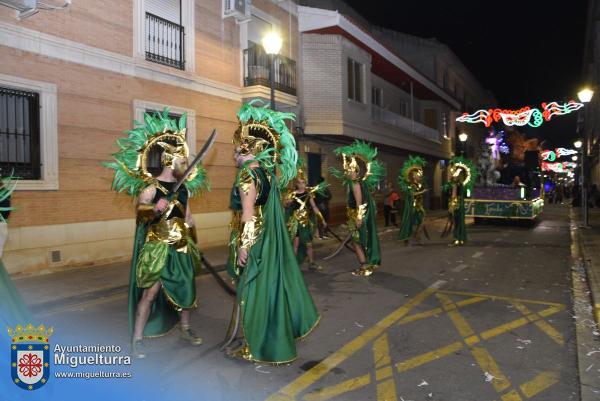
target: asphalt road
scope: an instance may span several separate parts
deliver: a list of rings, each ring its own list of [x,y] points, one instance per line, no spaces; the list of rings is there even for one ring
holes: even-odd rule
[[[204,337],[204,345],[195,348],[181,341],[175,331],[165,337],[149,340],[150,352],[148,358],[115,369],[132,372],[131,379],[53,379],[47,385],[52,394],[59,394],[68,386],[89,389],[88,399],[117,393],[131,400],[267,400],[271,401],[296,400],[375,400],[400,401],[435,400],[454,401],[579,400],[575,347],[575,332],[571,313],[569,209],[550,205],[537,225],[528,228],[511,225],[469,225],[470,242],[462,248],[449,247],[446,240],[438,239],[443,220],[429,226],[433,238],[420,246],[406,246],[395,239],[397,230],[382,234],[383,266],[369,278],[356,278],[349,273],[357,265],[354,256],[345,250],[333,260],[322,263],[323,272],[305,272],[305,277],[322,317],[320,325],[299,347],[299,360],[284,366],[255,365],[227,358],[219,350],[230,316],[231,300],[208,275],[198,281],[199,308],[193,315],[193,327]],[[56,328],[53,344],[115,344],[123,347],[122,355],[127,355],[128,340],[126,293],[108,291],[105,296],[39,314],[35,317]],[[69,366],[53,366],[54,371],[69,371]],[[331,248],[323,248],[317,254],[323,257]]]

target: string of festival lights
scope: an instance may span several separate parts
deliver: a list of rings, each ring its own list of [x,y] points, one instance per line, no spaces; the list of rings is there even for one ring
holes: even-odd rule
[[[508,126],[523,126],[528,125],[532,127],[540,127],[544,121],[550,121],[553,116],[566,115],[581,108],[585,105],[572,100],[566,103],[560,104],[558,102],[542,103],[541,108],[534,108],[527,106],[517,110],[499,109],[500,108],[486,110],[482,109],[471,114],[465,113],[456,119],[457,122],[474,123],[483,123],[486,127],[490,127],[492,123],[501,121]]]

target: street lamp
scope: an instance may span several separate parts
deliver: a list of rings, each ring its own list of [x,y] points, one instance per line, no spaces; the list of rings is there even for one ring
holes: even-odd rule
[[[577,93],[577,95],[579,99],[582,103],[589,103],[594,95],[594,91],[593,90],[588,88],[584,88]]]
[[[575,155],[573,156],[572,157],[572,161],[577,161],[578,159],[579,158]]]
[[[582,224],[583,227],[588,227],[588,223],[587,196],[587,192],[585,175],[585,167],[587,147],[587,133],[584,127],[583,141],[576,141],[581,142],[578,147],[581,148],[581,178],[580,180],[581,188]],[[578,92],[577,95],[580,101],[585,104],[589,103],[592,99],[594,92],[591,88],[584,88]]]
[[[461,141],[461,153],[464,157],[465,152],[466,142],[468,138],[468,135],[464,132],[463,132],[458,136],[459,138],[460,143]]]
[[[262,44],[265,51],[269,56],[270,60],[269,78],[270,86],[270,106],[272,110],[276,110],[275,103],[274,75],[275,65],[275,56],[280,52],[282,45],[282,38],[275,31],[271,31],[264,36],[262,40]]]

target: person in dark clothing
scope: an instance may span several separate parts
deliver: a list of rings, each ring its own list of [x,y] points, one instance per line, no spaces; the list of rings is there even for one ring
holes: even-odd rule
[[[396,218],[396,210],[397,204],[400,198],[398,194],[391,183],[387,181],[386,187],[384,191],[384,212],[385,228],[391,224],[397,227]]]
[[[327,186],[324,190],[320,191],[315,194],[315,199],[317,207],[320,211],[323,217],[323,220],[327,225],[329,220],[330,215],[329,210],[329,202],[332,197],[331,192]],[[318,235],[320,239],[329,238],[326,234],[326,226],[319,221],[318,226]],[[319,179],[319,184],[325,181],[324,177],[321,176]]]

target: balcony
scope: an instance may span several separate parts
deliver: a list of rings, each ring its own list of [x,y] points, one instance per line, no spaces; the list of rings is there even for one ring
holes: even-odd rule
[[[270,87],[269,79],[270,63],[269,55],[265,53],[261,46],[256,45],[244,50],[243,54],[244,60],[244,87],[259,85]],[[276,55],[274,62],[274,88],[279,91],[296,96],[296,62],[282,55]]]
[[[185,67],[184,42],[184,27],[153,14],[146,12],[145,17],[145,32],[146,36],[145,47],[145,58],[150,61],[183,70]]]
[[[371,117],[375,120],[401,129],[415,136],[437,143],[441,143],[440,136],[440,132],[424,125],[416,121],[414,121],[399,114],[389,111],[375,105],[372,105],[371,112]]]

